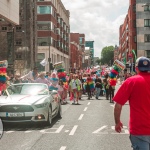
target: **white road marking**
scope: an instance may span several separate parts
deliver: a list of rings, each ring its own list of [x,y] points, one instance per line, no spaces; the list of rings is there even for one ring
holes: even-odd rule
[[[108,126],[106,125],[104,126],[103,126],[97,130],[92,133],[97,133],[101,131]],[[105,132],[105,134],[106,134],[106,133]]]
[[[25,133],[29,133],[33,131],[28,130],[30,131],[25,131]]]
[[[60,132],[64,127],[64,125],[61,125],[56,131],[55,133],[60,133]]]
[[[8,131],[5,133],[12,133],[16,131],[14,131]]]
[[[123,126],[122,131],[121,133],[116,133],[118,132],[112,133],[110,134],[129,134],[129,132],[127,126]],[[115,126],[110,127],[113,129],[111,130],[115,130]]]
[[[63,128],[64,128],[64,125],[61,125],[59,128],[50,128],[50,129],[45,129],[45,130],[42,130],[40,131],[41,133],[60,133]],[[56,130],[55,132],[51,132],[46,130]],[[57,130],[56,129],[57,129]]]
[[[68,130],[65,131],[66,133],[70,131]]]
[[[88,107],[85,107],[84,111],[87,111]]]
[[[90,103],[89,101],[87,105],[90,105]]]
[[[75,132],[78,126],[79,125],[75,125],[69,134],[70,135],[74,135]]]
[[[66,148],[66,146],[63,146],[59,149],[61,150],[65,150]]]
[[[81,114],[79,118],[78,119],[78,120],[82,120],[82,119],[84,115],[85,114]]]

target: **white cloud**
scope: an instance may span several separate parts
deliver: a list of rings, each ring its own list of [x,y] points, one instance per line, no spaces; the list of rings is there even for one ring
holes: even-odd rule
[[[119,27],[123,22],[127,13],[129,4],[129,0],[78,0],[62,0],[63,3],[66,9],[70,10],[70,22],[71,32],[84,33],[85,35],[86,40],[94,40],[95,42],[94,41],[95,56],[100,56],[101,51],[103,47],[117,44],[118,46]]]

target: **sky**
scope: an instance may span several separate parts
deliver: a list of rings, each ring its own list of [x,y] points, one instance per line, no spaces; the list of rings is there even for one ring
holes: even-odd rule
[[[100,57],[101,51],[103,47],[113,45],[113,46],[118,45],[119,41],[119,28],[121,24],[123,24],[126,15],[128,10],[129,4],[129,0],[61,0],[64,5],[66,9],[70,11],[70,32],[75,33],[84,33],[85,35],[85,40],[87,41],[89,40],[94,41],[94,57]]]

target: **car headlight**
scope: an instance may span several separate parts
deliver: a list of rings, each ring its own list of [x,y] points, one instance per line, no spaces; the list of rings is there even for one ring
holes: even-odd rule
[[[46,107],[47,105],[47,103],[42,103],[40,104],[35,104],[35,107],[40,108]]]

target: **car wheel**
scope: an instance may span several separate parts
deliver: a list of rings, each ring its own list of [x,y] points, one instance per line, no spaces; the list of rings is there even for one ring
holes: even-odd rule
[[[60,103],[59,105],[57,117],[59,118],[62,118],[62,107]]]
[[[51,126],[50,125],[52,124],[52,111],[51,107],[49,107],[48,114],[47,125]]]

